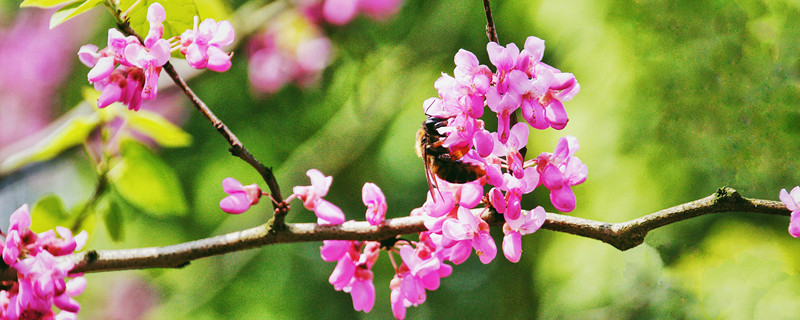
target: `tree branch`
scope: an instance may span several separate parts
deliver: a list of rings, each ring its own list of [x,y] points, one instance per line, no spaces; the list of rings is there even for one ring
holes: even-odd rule
[[[272,244],[329,240],[346,240],[379,241],[390,239],[400,235],[419,233],[427,230],[422,217],[414,216],[386,220],[382,226],[373,226],[365,222],[347,222],[341,225],[319,225],[311,223],[286,224],[285,228],[274,230],[267,224],[244,230],[204,239],[163,247],[140,248],[136,249],[88,251],[58,258],[72,260],[76,266],[73,272],[97,272],[132,269],[159,268],[177,268],[185,266],[193,260]],[[790,212],[783,203],[776,201],[744,198],[732,188],[722,187],[714,194],[704,198],[672,207],[625,222],[610,223],[553,213],[547,213],[547,220],[541,228],[571,234],[605,242],[623,251],[640,245],[649,231],[680,221],[707,214],[725,212],[745,212],[789,216]],[[483,213],[483,217],[490,225],[500,225],[504,222],[502,215],[488,211]],[[10,280],[17,277],[14,269],[5,269],[0,276],[0,280]],[[475,212],[487,211],[480,207]]]
[[[484,7],[487,23],[486,28],[486,32],[487,36],[491,42],[499,43],[497,34],[496,29],[494,24],[489,0],[483,0]]]
[[[229,152],[233,155],[245,161],[257,171],[262,177],[266,183],[274,200],[273,206],[276,211],[273,223],[276,226],[283,226],[283,218],[289,209],[281,205],[283,198],[278,184],[271,168],[266,166],[258,160],[249,152],[238,138],[210,109],[193,91],[168,61],[163,67],[166,72],[175,83],[185,94],[198,111],[208,120],[230,145]],[[126,21],[121,21],[119,16],[117,26],[123,33],[137,37],[142,44],[144,41],[130,26]]]

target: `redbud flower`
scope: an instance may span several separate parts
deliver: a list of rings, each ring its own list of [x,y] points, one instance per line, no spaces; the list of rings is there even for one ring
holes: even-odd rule
[[[27,205],[24,205],[12,214],[9,230],[3,249],[3,259],[9,266],[17,271],[17,281],[5,283],[6,289],[0,291],[0,314],[3,319],[71,319],[81,306],[72,297],[81,293],[85,287],[85,279],[77,277],[69,281],[64,280],[75,264],[68,260],[59,261],[54,257],[71,254],[84,245],[88,236],[85,230],[74,237],[68,229],[57,226],[57,232],[62,238],[57,238],[56,233],[51,230],[38,235],[29,230],[31,221]],[[53,305],[61,309],[61,313],[55,315],[52,308]]]
[[[588,168],[573,154],[580,148],[576,138],[571,136],[567,136],[560,139],[554,153],[541,153],[537,159],[537,169],[540,173],[540,180],[543,185],[551,191],[550,195],[551,201],[556,208],[563,212],[569,212],[574,210],[576,202],[575,196],[570,186],[579,184],[585,181],[588,173]]]
[[[467,209],[459,206],[458,213],[458,219],[449,219],[445,221],[442,227],[443,243],[446,239],[447,244],[442,244],[446,247],[452,247],[452,251],[449,260],[456,264],[464,262],[469,256],[473,248],[474,248],[482,263],[486,264],[492,261],[496,255],[497,251],[495,243],[489,234],[489,227],[487,223]]]
[[[114,102],[118,101],[128,105],[129,110],[139,110],[143,99],[152,100],[156,98],[158,77],[162,67],[168,60],[170,56],[170,44],[162,38],[164,32],[162,24],[165,18],[164,8],[158,3],[153,3],[148,9],[147,19],[150,23],[150,30],[143,45],[133,36],[124,37],[117,29],[109,29],[108,38],[108,47],[97,52],[97,46],[89,45],[82,46],[78,54],[80,61],[92,68],[88,74],[88,79],[101,94],[98,100],[98,107],[103,108]],[[115,68],[117,64],[121,66]]]
[[[244,212],[249,209],[250,206],[257,204],[262,193],[257,184],[253,184],[244,186],[238,181],[229,177],[224,179],[222,183],[223,189],[229,195],[220,201],[220,206],[223,211],[232,214],[239,214]]]
[[[320,28],[307,18],[292,11],[286,11],[268,24],[263,32],[255,36],[249,45],[250,59],[248,69],[250,80],[254,88],[268,93],[275,92],[289,82],[294,82],[303,86],[308,86],[312,84],[320,77],[322,72],[328,65],[331,59],[332,45]]]
[[[306,172],[311,181],[312,186],[295,186],[293,190],[295,195],[303,201],[306,208],[315,212],[318,218],[318,223],[323,224],[340,224],[345,221],[345,217],[341,209],[326,200],[322,199],[327,193],[332,182],[332,177],[327,177],[318,170],[311,169]]]
[[[531,211],[525,211],[515,220],[507,220],[503,227],[503,230],[505,235],[502,246],[504,254],[508,260],[515,263],[519,261],[521,254],[521,236],[535,232],[542,226],[546,219],[546,214],[544,210],[540,205]]]
[[[362,189],[362,200],[365,206],[367,206],[366,217],[368,222],[372,225],[378,225],[383,223],[387,207],[386,199],[380,188],[376,185],[372,183],[365,183]]]
[[[337,261],[337,265],[329,278],[329,282],[333,285],[335,290],[340,291],[349,292],[352,298],[354,309],[358,311],[370,312],[374,304],[375,294],[375,289],[372,281],[373,275],[371,269],[377,259],[380,248],[380,243],[376,242],[369,242],[363,243],[364,254],[361,253],[362,243],[357,241],[324,241],[324,245],[321,249],[321,254],[324,261]]]
[[[779,195],[781,201],[786,205],[787,209],[792,210],[791,215],[789,227],[788,229],[790,234],[794,237],[800,237],[800,214],[797,213],[800,212],[800,186],[797,186],[791,190],[791,193],[787,193],[786,189],[782,189]]]
[[[227,71],[231,66],[231,56],[220,48],[232,44],[235,36],[233,27],[230,22],[226,21],[217,22],[213,19],[207,19],[198,25],[199,18],[195,15],[194,22],[194,28],[186,31],[181,35],[180,52],[185,55],[188,64],[197,69],[201,69],[207,67],[211,70],[219,72]]]

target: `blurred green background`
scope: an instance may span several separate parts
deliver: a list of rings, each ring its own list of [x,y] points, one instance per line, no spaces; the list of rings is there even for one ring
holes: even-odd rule
[[[572,215],[608,222],[621,222],[711,194],[720,186],[731,186],[747,197],[777,199],[779,190],[800,184],[797,155],[800,151],[800,5],[797,1],[565,1],[493,1],[500,42],[521,45],[530,34],[546,40],[545,62],[576,75],[582,90],[566,107],[571,121],[563,131],[532,131],[528,156],[552,151],[559,136],[576,135],[582,146],[576,155],[589,167],[589,179],[575,188],[579,203]],[[490,64],[486,52],[485,20],[481,1],[446,0],[438,1],[408,0],[395,17],[381,23],[360,17],[343,28],[325,28],[335,47],[335,59],[314,89],[287,87],[274,96],[254,95],[247,83],[245,48],[236,48],[231,72],[220,74],[206,72],[189,83],[262,162],[275,168],[284,195],[291,194],[291,186],[308,184],[305,171],[314,167],[335,178],[328,199],[342,208],[349,219],[363,220],[360,190],[365,181],[380,185],[389,200],[389,217],[405,216],[423,202],[427,188],[422,162],[413,153],[414,134],[423,120],[422,101],[437,94],[432,84],[443,71],[452,75],[454,54],[461,48],[474,52],[484,64]],[[408,309],[408,318],[618,319],[683,318],[768,319],[795,318],[800,310],[800,242],[787,234],[788,217],[727,213],[692,219],[652,231],[643,245],[624,253],[597,241],[543,230],[523,238],[524,255],[518,264],[509,263],[501,254],[490,265],[483,265],[473,256],[453,272],[422,306]],[[321,261],[316,243],[278,245],[195,261],[185,268],[88,274],[89,288],[79,299],[84,319],[133,319],[133,313],[113,315],[125,307],[146,312],[146,319],[192,319],[391,318],[388,284],[393,272],[384,252],[375,267],[376,305],[370,314],[353,311],[349,294],[334,291],[327,279],[335,264]],[[255,226],[269,219],[266,202],[237,217],[220,211],[221,179],[231,176],[246,184],[260,182],[259,176],[243,162],[229,155],[226,143],[198,113],[191,109],[184,127],[195,139],[190,147],[158,151],[165,161],[177,170],[190,208],[184,217],[158,218],[123,205],[124,241],[113,243],[99,226],[89,246],[94,249],[127,248],[173,244]],[[77,102],[87,69],[76,61],[72,81],[64,84],[63,111]],[[541,205],[554,212],[542,187],[523,201],[525,209]],[[288,222],[314,222],[314,215],[295,202]],[[109,21],[101,12],[94,43],[102,44]],[[84,197],[92,191],[92,172],[81,168]],[[498,227],[493,234],[499,246],[502,236]],[[191,108],[182,97],[172,100]],[[82,153],[71,158],[80,164]]]

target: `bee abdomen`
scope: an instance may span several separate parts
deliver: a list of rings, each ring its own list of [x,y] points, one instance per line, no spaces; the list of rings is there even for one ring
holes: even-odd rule
[[[437,175],[440,178],[451,183],[455,183],[462,184],[476,180],[486,174],[484,169],[477,165],[474,165],[458,161],[447,161],[439,159],[436,159],[436,165],[431,166],[433,173]]]

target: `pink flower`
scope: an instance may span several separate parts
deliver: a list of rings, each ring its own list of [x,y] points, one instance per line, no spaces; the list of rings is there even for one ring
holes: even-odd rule
[[[235,36],[233,27],[231,23],[227,21],[223,21],[217,22],[213,19],[207,19],[198,25],[199,18],[195,15],[194,22],[194,28],[186,31],[180,36],[180,52],[186,56],[187,62],[193,67],[198,69],[207,68],[214,71],[221,72],[227,71],[231,66],[231,55],[223,51],[221,48],[232,44]]]
[[[580,148],[576,138],[571,136],[567,136],[560,139],[554,153],[541,153],[537,159],[537,170],[539,171],[541,184],[551,191],[550,195],[551,201],[556,208],[563,212],[569,212],[575,209],[576,202],[575,196],[570,186],[579,184],[585,181],[588,173],[588,168],[573,154]]]
[[[252,184],[244,187],[239,181],[229,177],[224,179],[222,183],[223,189],[229,195],[220,201],[220,206],[223,211],[232,214],[239,214],[244,212],[249,209],[250,206],[257,204],[262,193],[257,184]]]
[[[418,304],[424,302],[426,297],[425,290],[433,290],[437,289],[440,283],[440,278],[438,272],[440,265],[440,261],[434,257],[430,257],[423,259],[417,255],[417,252],[410,246],[403,246],[400,250],[400,254],[408,272],[401,275],[404,298],[413,304]]]
[[[790,234],[794,237],[800,237],[800,214],[797,213],[800,212],[800,186],[797,186],[791,190],[791,193],[787,192],[786,189],[782,189],[779,195],[780,200],[782,201],[791,212],[790,224],[788,229]]]
[[[124,37],[117,29],[108,29],[108,47],[98,51],[95,45],[84,45],[78,52],[79,59],[86,65],[93,68],[88,72],[88,79],[101,93],[98,103],[99,108],[105,107],[112,103],[119,101],[127,105],[130,110],[139,110],[143,99],[148,100],[154,100],[157,95],[157,83],[162,66],[167,63],[170,56],[170,44],[162,38],[164,29],[162,24],[165,18],[164,8],[158,3],[154,3],[148,9],[147,19],[150,23],[150,30],[143,45],[133,36]]]
[[[69,315],[78,311],[80,306],[72,297],[81,293],[85,287],[85,280],[79,277],[68,281],[64,280],[75,265],[70,260],[56,261],[55,256],[68,255],[81,248],[88,238],[88,234],[84,231],[74,237],[68,229],[61,227],[56,228],[62,239],[56,238],[56,233],[51,230],[38,235],[28,229],[31,223],[27,205],[22,205],[10,218],[10,225],[3,251],[4,262],[17,271],[17,281],[4,283],[5,290],[0,290],[0,316],[4,319],[53,319],[54,315],[52,308],[53,304],[65,312],[60,318],[69,319]]]
[[[461,207],[458,210],[458,219],[449,219],[445,221],[442,227],[443,242],[443,246],[452,250],[449,260],[456,264],[464,262],[469,256],[473,248],[474,248],[482,263],[486,264],[492,261],[496,255],[497,250],[494,242],[489,233],[489,225],[466,208]]]
[[[268,93],[276,92],[285,85],[291,82],[304,86],[310,86],[320,77],[323,70],[329,65],[331,56],[332,46],[329,40],[319,27],[305,17],[290,11],[280,15],[266,26],[265,30],[252,38],[248,50],[250,57],[248,72],[250,80],[254,88]],[[287,42],[287,38],[292,40]]]
[[[361,11],[376,19],[382,19],[396,12],[401,4],[402,0],[325,0],[321,5],[321,16],[328,22],[337,25],[343,25],[348,23]],[[313,7],[306,10],[309,11],[315,11]]]
[[[531,211],[525,211],[515,220],[507,220],[503,227],[503,230],[505,235],[502,246],[504,254],[508,260],[515,263],[519,261],[521,254],[521,236],[535,232],[542,226],[546,219],[546,214],[544,210],[540,205]]]
[[[311,181],[311,186],[295,186],[293,190],[295,195],[304,202],[304,206],[309,210],[314,211],[318,218],[318,223],[323,224],[340,224],[345,221],[345,217],[341,209],[326,200],[322,199],[327,193],[332,182],[332,177],[327,177],[318,170],[311,169],[306,172]]]
[[[387,207],[386,199],[380,188],[376,185],[372,183],[365,183],[362,189],[362,200],[365,206],[367,206],[366,217],[368,222],[372,225],[379,225],[383,223]]]
[[[349,292],[352,298],[354,309],[358,311],[370,312],[373,306],[375,298],[375,289],[372,281],[373,275],[371,269],[377,259],[380,248],[380,243],[376,242],[369,242],[363,243],[356,241],[324,241],[324,245],[321,249],[321,254],[324,261],[337,261],[337,264],[329,279],[335,290],[340,291]],[[360,251],[363,245],[363,255]]]

